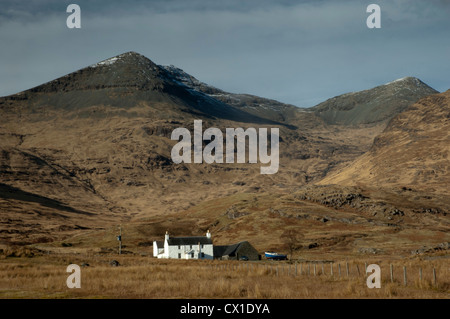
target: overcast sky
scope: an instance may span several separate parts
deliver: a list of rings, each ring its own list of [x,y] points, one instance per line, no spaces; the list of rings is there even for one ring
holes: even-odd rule
[[[444,0],[327,1],[323,0],[284,1],[256,0],[220,0],[92,1],[31,0],[25,1],[0,0],[0,96],[9,95],[33,87],[107,58],[129,51],[135,51],[162,65],[175,65],[200,80],[224,90],[236,93],[247,93],[274,99],[302,107],[312,106],[336,95],[369,88],[406,76],[415,76],[439,91],[450,89],[450,1]],[[368,29],[366,8],[371,2],[381,6],[381,29]],[[74,2],[81,7],[81,29],[68,29],[66,7]]]

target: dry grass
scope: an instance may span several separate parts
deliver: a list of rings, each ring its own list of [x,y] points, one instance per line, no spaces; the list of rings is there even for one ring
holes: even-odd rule
[[[394,262],[394,283],[390,281],[388,261],[379,261],[382,273],[382,289],[368,289],[363,271],[365,261],[348,261],[350,274],[347,277],[345,261],[333,264],[333,276],[330,275],[331,264],[324,264],[324,273],[320,262],[316,264],[316,275],[314,275],[314,264],[297,264],[297,274],[295,270],[295,265],[282,262],[239,262],[227,261],[159,260],[150,257],[116,256],[51,255],[31,258],[4,258],[0,260],[0,298],[178,298],[251,298],[274,299],[301,298],[450,298],[450,273],[447,260],[421,261],[417,260],[409,261],[405,260]],[[81,289],[70,289],[66,287],[66,280],[69,274],[66,270],[67,265],[71,263],[81,264],[87,261],[91,266],[81,268]],[[408,286],[403,286],[403,265],[408,267]],[[107,262],[115,258],[122,266],[112,268]],[[432,274],[433,266],[437,272],[437,286],[433,285]],[[423,279],[419,282],[418,267],[422,267]],[[341,275],[338,274],[338,264],[341,264]],[[367,259],[366,263],[374,262]]]

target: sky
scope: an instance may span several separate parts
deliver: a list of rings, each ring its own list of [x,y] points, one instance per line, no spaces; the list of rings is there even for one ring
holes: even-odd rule
[[[367,89],[407,76],[414,76],[441,92],[450,88],[450,1],[446,0],[347,0],[337,1],[315,0],[281,1],[271,0],[163,0],[148,1],[50,0],[0,0],[0,96],[10,95],[41,84],[100,61],[128,51],[138,52],[160,65],[175,65],[203,82],[229,92],[253,94],[302,107],[310,107],[340,94]],[[73,2],[81,7],[81,29],[69,29],[66,24],[67,16],[66,8]],[[381,29],[369,29],[366,24],[368,4],[377,3],[381,9]]]

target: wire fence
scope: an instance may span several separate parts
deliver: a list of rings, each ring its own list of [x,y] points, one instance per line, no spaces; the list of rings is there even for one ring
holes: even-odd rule
[[[269,261],[250,262],[226,261],[218,261],[211,266],[216,270],[248,272],[249,273],[257,271],[261,274],[269,276],[310,277],[334,278],[335,279],[367,278],[372,272],[367,272],[368,263],[316,261],[294,262],[288,263]],[[377,264],[380,266],[382,283],[394,283],[405,286],[413,286],[421,288],[438,288],[441,286],[450,287],[450,272],[449,267],[437,267],[431,264],[410,262],[406,265],[399,262],[391,263],[384,262]]]

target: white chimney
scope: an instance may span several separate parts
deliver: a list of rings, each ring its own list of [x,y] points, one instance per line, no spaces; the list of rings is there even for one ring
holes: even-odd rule
[[[207,239],[208,238],[211,238],[211,234],[209,230],[208,230],[206,234]]]
[[[165,241],[168,241],[169,239],[169,234],[167,230],[165,236]]]

